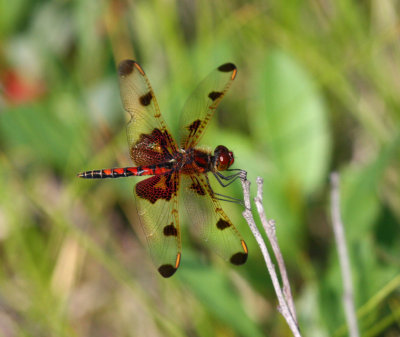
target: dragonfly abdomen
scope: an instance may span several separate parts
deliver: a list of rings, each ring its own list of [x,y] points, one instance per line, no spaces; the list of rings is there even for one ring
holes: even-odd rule
[[[78,174],[78,177],[89,179],[95,179],[116,178],[132,176],[158,175],[171,171],[172,163],[165,163],[163,164],[152,165],[146,166],[133,167],[117,168],[108,169],[94,170],[86,171]]]

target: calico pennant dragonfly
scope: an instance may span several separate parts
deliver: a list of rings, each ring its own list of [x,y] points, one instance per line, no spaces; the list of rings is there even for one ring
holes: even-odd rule
[[[124,108],[132,116],[127,126],[127,132],[130,156],[136,167],[115,168],[86,171],[77,175],[82,178],[114,178],[134,176],[152,176],[137,183],[134,190],[139,217],[146,236],[151,254],[159,273],[165,278],[170,277],[176,272],[181,260],[181,240],[178,204],[178,195],[182,193],[188,216],[186,218],[201,234],[211,249],[235,265],[245,264],[249,252],[245,242],[220,205],[220,201],[239,201],[233,198],[215,193],[210,185],[209,174],[213,175],[220,184],[225,187],[237,179],[244,179],[247,172],[236,169],[229,169],[234,161],[233,153],[222,145],[216,147],[213,154],[208,150],[196,147],[217,107],[237,75],[236,65],[229,63],[223,64],[213,71],[198,87],[184,106],[180,121],[180,136],[179,143],[172,137],[161,114],[153,91],[149,81],[140,65],[132,60],[125,60],[120,63],[118,68],[121,96]],[[220,171],[229,171],[230,175],[223,175]]]

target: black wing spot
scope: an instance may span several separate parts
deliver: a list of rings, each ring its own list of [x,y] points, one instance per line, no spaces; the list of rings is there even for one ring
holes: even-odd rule
[[[197,131],[201,124],[201,120],[197,119],[199,120],[196,120],[186,128],[189,130],[189,137],[193,136]]]
[[[218,92],[212,91],[214,92],[210,92],[208,96],[211,100],[215,101],[217,99],[224,94],[222,92]]]
[[[220,219],[217,223],[216,225],[218,229],[223,230],[231,226],[232,225],[228,222],[222,219]]]
[[[153,97],[152,92],[148,92],[148,93],[144,95],[139,98],[140,104],[144,106],[148,106],[150,104]]]
[[[176,268],[170,264],[164,264],[166,265],[161,265],[158,269],[158,270],[162,277],[168,278],[170,277],[176,272],[177,268]]]
[[[230,261],[232,264],[236,265],[240,265],[244,264],[247,260],[248,255],[247,253],[239,252],[231,256]]]
[[[190,187],[188,188],[191,190],[195,193],[199,195],[205,195],[206,193],[205,191],[199,182],[198,179],[193,177],[192,179],[192,183]]]
[[[132,60],[127,59],[120,62],[118,68],[118,72],[120,76],[126,76],[132,73],[134,66],[136,62]]]
[[[236,66],[232,63],[226,63],[218,67],[218,70],[222,72],[230,72],[236,69]]]
[[[165,226],[163,230],[163,234],[166,236],[174,236],[176,237],[178,233],[177,234],[177,230],[173,224],[172,223],[169,225]]]

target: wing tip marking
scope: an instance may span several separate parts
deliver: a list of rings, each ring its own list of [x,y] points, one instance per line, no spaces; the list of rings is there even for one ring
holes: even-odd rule
[[[240,265],[244,264],[247,260],[248,256],[248,249],[246,244],[244,240],[242,238],[241,243],[241,245],[243,249],[243,252],[238,252],[232,255],[229,262],[235,265]]]
[[[170,264],[163,264],[165,265],[161,265],[158,269],[159,274],[160,273],[162,277],[167,278],[171,277],[176,271],[177,269],[173,266]]]
[[[133,72],[134,68],[134,67],[144,76],[145,74],[143,70],[140,66],[136,61],[130,59],[126,59],[126,60],[121,61],[118,66],[118,72],[120,76],[127,76],[131,74]]]
[[[247,260],[248,254],[240,252],[239,252],[235,254],[230,258],[230,262],[235,265],[240,265],[244,264]]]
[[[232,72],[231,80],[235,79],[237,73],[237,69],[235,65],[235,64],[228,62],[230,63],[226,63],[218,67],[217,69],[222,72]]]
[[[178,253],[176,258],[175,265],[176,266],[174,266],[170,264],[166,264],[162,265],[158,268],[158,272],[160,273],[162,277],[167,278],[171,277],[177,270],[179,266],[181,257],[181,253]]]
[[[229,63],[226,63],[218,67],[218,70],[222,72],[229,72],[233,71],[237,69],[235,65],[233,63],[227,62]]]
[[[120,76],[126,76],[130,74],[133,70],[133,69],[135,62],[134,60],[127,59],[120,62],[118,68],[118,72]]]

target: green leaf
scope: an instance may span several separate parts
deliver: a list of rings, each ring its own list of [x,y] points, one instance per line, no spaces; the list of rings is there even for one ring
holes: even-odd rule
[[[349,167],[343,172],[341,182],[342,190],[341,188],[342,199],[341,204],[342,216],[346,231],[348,241],[356,241],[364,234],[368,233],[378,217],[381,207],[378,195],[378,187],[385,169],[386,169],[391,159],[397,157],[399,142],[399,137],[397,140],[384,147],[376,158],[375,158],[368,164],[362,167]]]
[[[327,169],[329,159],[330,139],[327,124],[327,112],[324,106],[321,95],[307,72],[289,56],[281,51],[276,50],[269,53],[258,72],[255,89],[259,87],[261,100],[254,109],[252,126],[256,141],[264,147],[276,168],[281,180],[291,184],[305,192],[313,191],[324,179]]]
[[[240,301],[239,292],[235,290],[229,281],[226,274],[214,268],[207,266],[201,265],[195,262],[198,258],[194,258],[190,262],[190,253],[187,249],[185,252],[185,266],[179,270],[179,276],[190,288],[198,297],[201,302],[217,317],[231,328],[237,331],[238,335],[256,337],[265,335],[259,329],[254,321],[252,321],[244,310],[242,302]]]

